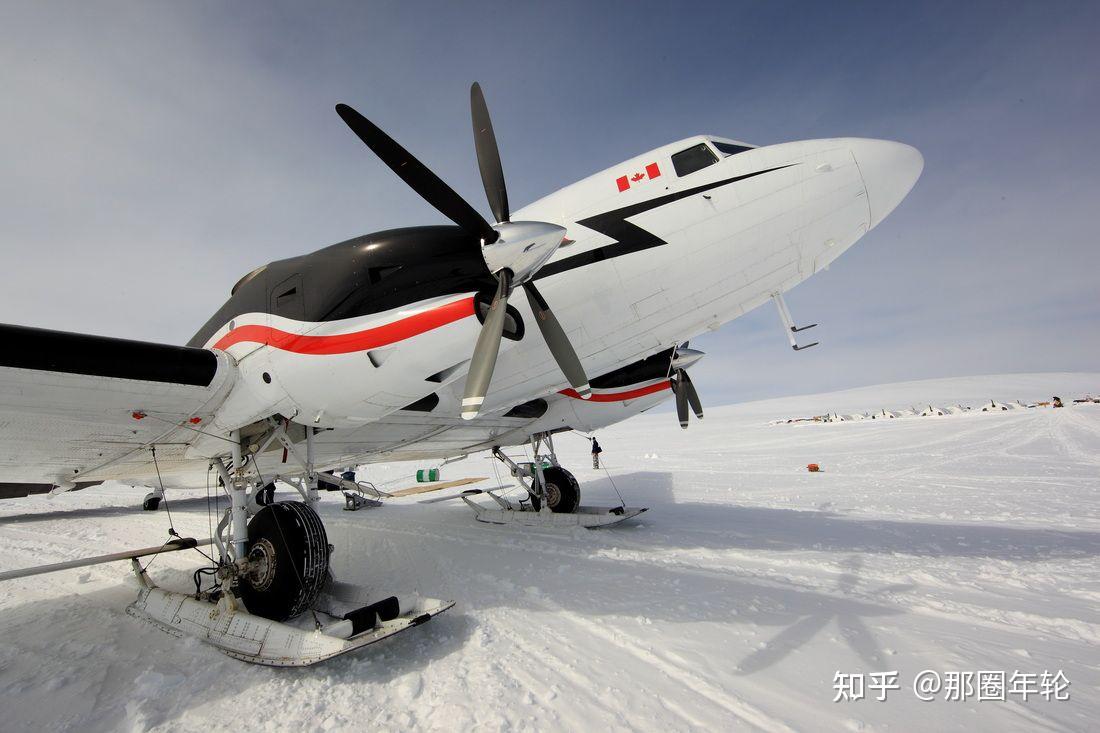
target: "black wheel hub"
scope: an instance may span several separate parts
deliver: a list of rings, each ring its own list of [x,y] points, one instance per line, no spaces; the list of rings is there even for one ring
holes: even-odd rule
[[[552,510],[560,504],[561,500],[561,491],[556,483],[547,483],[545,490],[546,500],[548,507]]]
[[[265,591],[270,588],[276,576],[277,564],[277,552],[270,540],[265,538],[259,540],[250,547],[248,556],[250,568],[246,581],[257,591]]]

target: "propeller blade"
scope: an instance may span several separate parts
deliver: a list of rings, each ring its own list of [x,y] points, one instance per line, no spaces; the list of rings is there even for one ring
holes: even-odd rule
[[[582,399],[589,399],[591,395],[590,385],[580,360],[556,317],[533,283],[529,281],[522,284],[540,331],[556,362],[570,384]]]
[[[683,380],[686,393],[687,399],[694,413],[698,419],[703,419],[703,411],[700,399],[696,390],[686,371],[681,370],[680,374]]]
[[[688,427],[689,417],[687,398],[686,394],[685,383],[682,378],[685,373],[681,370],[677,370],[673,376],[671,383],[672,389],[674,393],[678,418],[681,427],[685,429]]]
[[[496,241],[498,235],[486,220],[452,189],[422,163],[379,128],[348,105],[336,104],[336,111],[357,136],[392,170],[407,184],[431,205],[452,221],[487,244]]]
[[[475,81],[471,88],[471,109],[474,139],[477,158],[483,184],[490,208],[497,222],[508,222],[510,214],[506,186],[498,147],[487,106],[480,85]]]
[[[467,376],[461,411],[462,418],[468,420],[477,417],[485,398],[496,363],[502,336],[506,315],[507,302],[511,287],[511,277],[508,270],[502,270],[498,275],[498,287],[485,318],[471,358],[471,363]]]

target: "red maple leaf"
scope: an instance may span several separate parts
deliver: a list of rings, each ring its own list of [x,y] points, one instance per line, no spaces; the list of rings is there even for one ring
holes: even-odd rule
[[[646,176],[642,173],[636,173],[631,177],[631,181],[636,182],[642,180]]]

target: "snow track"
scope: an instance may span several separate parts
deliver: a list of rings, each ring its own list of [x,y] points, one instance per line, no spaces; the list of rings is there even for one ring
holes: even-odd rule
[[[336,577],[369,586],[373,595],[412,590],[459,601],[451,613],[362,653],[301,671],[244,666],[194,641],[179,641],[123,613],[135,593],[122,563],[9,582],[0,588],[0,727],[5,731],[60,729],[209,731],[239,715],[245,730],[331,729],[794,730],[893,729],[1086,730],[1100,717],[1100,405],[852,423],[768,425],[774,418],[905,406],[1066,396],[1100,388],[1100,375],[1008,375],[896,385],[714,409],[684,432],[669,413],[650,414],[599,435],[611,475],[629,503],[652,507],[640,520],[603,531],[546,531],[478,524],[460,502],[420,505],[413,497],[355,513],[343,512],[340,494],[324,494],[321,510],[336,551]],[[165,540],[166,515],[140,512],[142,490],[108,486],[51,499],[36,497],[0,503],[1,568],[14,568],[154,544]],[[912,689],[913,676],[921,670],[1063,670],[1071,683],[1071,701],[919,702]],[[901,685],[886,701],[832,702],[836,672],[898,671]],[[588,469],[587,442],[565,435],[557,439],[561,461],[579,476],[588,503],[615,503],[615,492],[605,473]],[[205,498],[168,494],[180,533],[206,537]],[[161,584],[187,589],[197,553],[157,557],[151,571]],[[449,477],[492,474],[481,456],[446,468]],[[376,481],[411,475],[411,466],[370,467]],[[808,462],[821,463],[821,474],[806,473]]]

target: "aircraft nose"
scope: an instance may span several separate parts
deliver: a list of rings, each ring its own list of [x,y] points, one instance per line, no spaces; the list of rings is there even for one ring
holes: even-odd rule
[[[924,166],[923,156],[916,148],[898,142],[870,139],[856,139],[851,142],[851,149],[866,187],[872,228],[882,221],[905,197],[913,187],[921,174]]]

